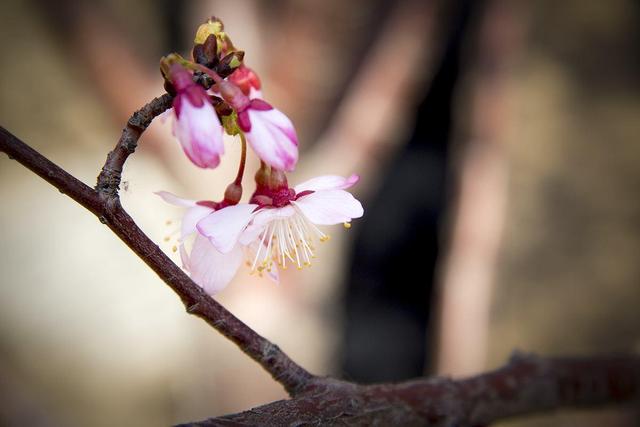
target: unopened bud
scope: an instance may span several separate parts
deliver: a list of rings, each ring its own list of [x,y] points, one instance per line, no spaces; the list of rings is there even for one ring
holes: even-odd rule
[[[242,111],[247,108],[250,102],[249,98],[243,94],[241,90],[235,85],[227,81],[221,81],[217,86],[223,99],[232,107],[237,111]]]
[[[249,96],[252,88],[256,90],[261,90],[261,83],[256,73],[250,68],[243,64],[230,75],[229,80],[238,86],[242,91],[245,95]]]
[[[284,171],[272,168],[271,173],[269,179],[269,188],[273,190],[284,188],[288,188],[288,182]]]
[[[211,17],[203,24],[199,26],[194,39],[194,42],[196,45],[200,44],[204,44],[210,34],[211,35],[217,36],[224,28],[222,21],[215,17]]]
[[[242,188],[241,184],[232,183],[225,189],[224,199],[227,203],[232,204],[237,204],[240,200],[242,196]]]
[[[160,71],[162,76],[164,80],[164,88],[166,92],[174,96],[178,93],[176,92],[175,88],[171,82],[169,74],[170,66],[168,62],[163,59],[160,62]]]
[[[221,78],[225,78],[232,74],[235,70],[241,66],[244,56],[244,51],[233,51],[222,58],[219,63],[216,67],[216,71]]]
[[[258,188],[263,187],[268,187],[269,181],[270,172],[270,168],[266,164],[262,163],[261,167],[257,171],[254,176],[254,179]]]
[[[215,97],[211,97],[214,108],[219,117],[232,115],[231,114],[233,113],[233,109],[225,102],[219,98]],[[214,101],[215,98],[218,101]]]
[[[209,68],[213,68],[218,62],[217,49],[217,39],[215,35],[211,34],[207,38],[203,44],[196,44],[193,49],[192,53],[194,61],[205,66]]]
[[[169,78],[172,84],[177,91],[181,91],[192,85],[193,85],[193,75],[178,63],[172,63],[169,69]]]

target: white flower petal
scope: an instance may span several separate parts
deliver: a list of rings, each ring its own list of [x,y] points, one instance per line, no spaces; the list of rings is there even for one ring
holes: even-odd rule
[[[292,206],[288,205],[282,208],[264,208],[257,211],[249,224],[242,233],[239,240],[241,244],[246,245],[258,238],[268,223],[276,219],[290,217],[296,213],[295,209]]]
[[[196,206],[196,200],[183,199],[169,192],[163,191],[159,191],[154,193],[159,196],[166,202],[173,205],[183,207],[191,207]]]
[[[187,210],[182,220],[181,229],[181,234],[180,241],[184,241],[184,239],[196,231],[196,226],[198,222],[210,214],[214,212],[214,209],[205,206],[195,205],[195,206]]]
[[[294,189],[296,193],[300,193],[304,191],[314,191],[346,189],[356,184],[360,179],[358,175],[354,174],[347,178],[336,175],[326,175],[313,178],[295,186]]]
[[[226,207],[212,213],[197,223],[197,228],[200,233],[208,238],[215,248],[224,253],[230,252],[236,244],[241,233],[247,225],[253,216],[253,212],[258,205],[252,204],[240,204]]]
[[[342,190],[329,190],[325,191],[319,191],[300,198],[292,203],[301,210],[304,215],[313,223],[323,225],[332,225],[350,221],[354,218],[360,218],[363,214],[363,209],[361,203],[352,196],[349,192]]]
[[[208,239],[201,235],[197,235],[188,261],[188,267],[192,280],[204,289],[209,295],[213,295],[225,288],[235,275],[242,262],[243,254],[240,246],[235,246],[232,250],[225,254],[217,251]]]

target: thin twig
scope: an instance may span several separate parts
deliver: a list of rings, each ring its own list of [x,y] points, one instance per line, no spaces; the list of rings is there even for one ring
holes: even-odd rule
[[[179,296],[190,314],[200,317],[222,334],[238,345],[240,349],[260,364],[278,382],[283,385],[290,395],[296,395],[315,377],[293,361],[273,343],[258,334],[210,297],[197,285],[150,239],[140,229],[120,204],[118,189],[124,164],[129,155],[135,151],[138,138],[155,117],[170,107],[172,98],[168,94],[155,99],[131,116],[114,150],[110,152],[101,173],[95,191],[50,161],[0,126],[0,150],[38,175],[93,213],[105,224],[172,288]]]
[[[160,97],[155,98],[150,102],[133,114],[128,121],[115,148],[108,154],[107,159],[98,177],[97,182],[96,189],[99,193],[107,195],[115,198],[118,194],[122,171],[127,158],[134,152],[137,146],[137,142],[141,135],[151,123],[153,119],[167,110],[172,106],[173,97],[169,94],[165,94]]]

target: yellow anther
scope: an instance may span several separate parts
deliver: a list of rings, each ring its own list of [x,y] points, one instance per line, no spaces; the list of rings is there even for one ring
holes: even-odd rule
[[[343,224],[344,228],[348,229],[351,228],[351,223],[349,222],[344,222]]]
[[[172,220],[166,220],[165,224],[167,225],[171,225],[172,224]]]
[[[177,251],[177,246],[174,245],[172,248],[172,251],[175,252]]]
[[[168,242],[170,240],[170,236],[165,236],[164,239],[165,242]]]

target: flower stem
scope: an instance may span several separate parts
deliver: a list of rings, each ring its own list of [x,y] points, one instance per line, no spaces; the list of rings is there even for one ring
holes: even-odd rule
[[[234,182],[237,185],[241,185],[242,180],[244,173],[246,161],[247,144],[245,136],[243,132],[239,132],[240,137],[241,141],[241,156],[237,174],[236,178]]]

